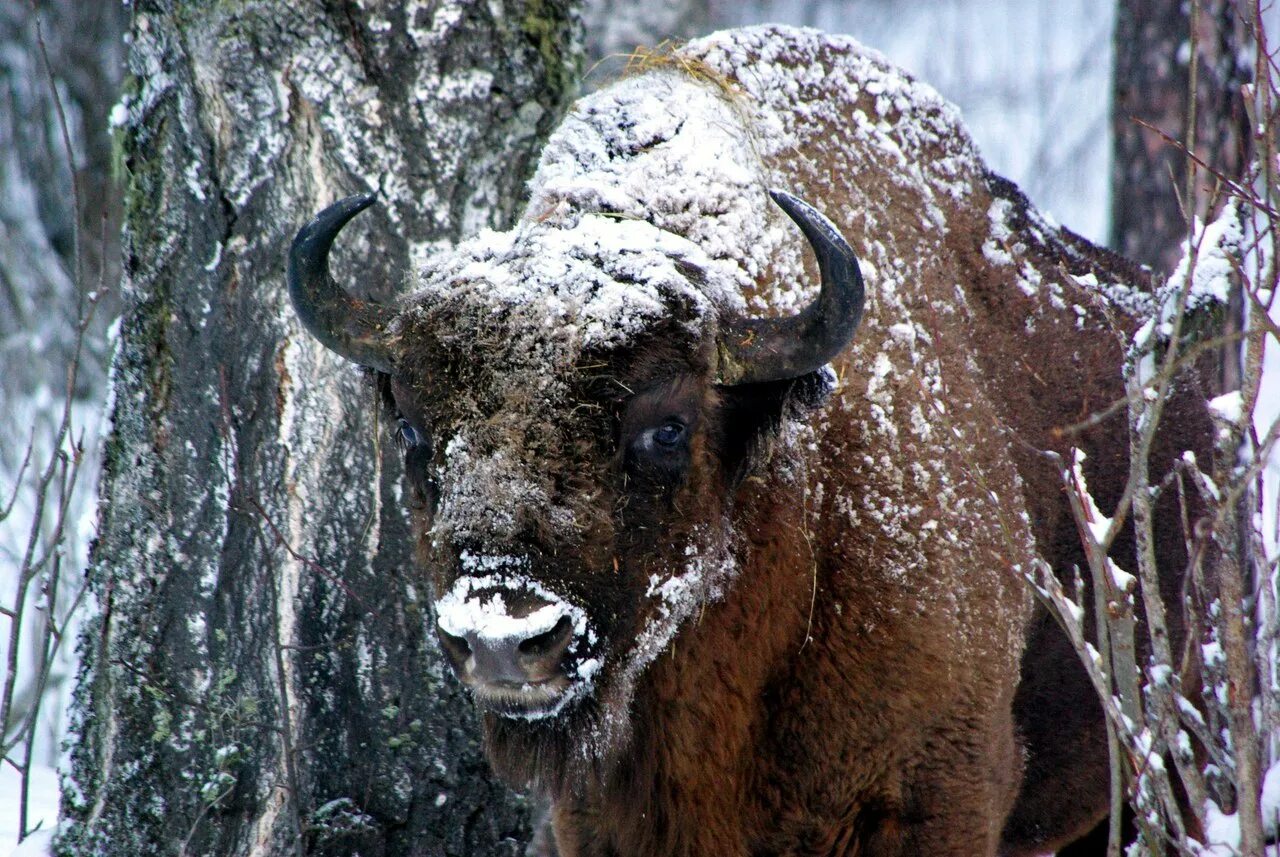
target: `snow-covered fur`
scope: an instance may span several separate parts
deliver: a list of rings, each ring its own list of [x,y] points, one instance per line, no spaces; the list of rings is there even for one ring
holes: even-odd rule
[[[541,634],[560,613],[573,618],[576,640],[565,656],[572,687],[554,707],[484,713],[489,753],[500,770],[551,795],[554,839],[560,855],[947,854],[1043,853],[1085,832],[1106,813],[1106,750],[1097,707],[1069,648],[1035,606],[1021,573],[1038,559],[1064,570],[1081,561],[1069,510],[1042,450],[1066,445],[1053,431],[1122,396],[1120,339],[1146,301],[1142,272],[1043,220],[1014,187],[988,172],[950,104],[852,39],[765,26],[712,35],[580,102],[546,146],[523,220],[509,233],[485,233],[432,260],[393,327],[396,369],[386,386],[416,445],[407,456],[423,562],[434,583],[442,629],[472,625]],[[742,315],[790,315],[814,297],[819,280],[802,237],[766,194],[774,186],[805,198],[837,224],[861,258],[868,296],[856,343],[822,372],[769,384],[724,385],[718,337]],[[1126,449],[1122,417],[1068,440],[1089,452],[1090,481],[1105,504],[1120,492]],[[635,443],[675,416],[690,432],[677,477],[644,469],[628,456]],[[508,605],[526,596],[544,607],[522,617]],[[1206,426],[1199,412],[1175,414],[1192,433]],[[1182,449],[1166,438],[1158,456]]]

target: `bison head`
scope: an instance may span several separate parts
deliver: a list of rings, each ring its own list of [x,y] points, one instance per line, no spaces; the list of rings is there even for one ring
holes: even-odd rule
[[[801,228],[817,256],[822,280],[819,296],[797,315],[781,318],[749,318],[728,273],[689,240],[640,221],[581,211],[525,221],[512,232],[482,234],[431,265],[421,290],[395,309],[354,299],[328,275],[327,253],[341,226],[372,202],[372,196],[352,197],[325,210],[299,233],[290,254],[289,290],[299,316],[312,335],[341,355],[378,371],[393,406],[405,459],[419,557],[435,590],[436,632],[447,660],[483,711],[494,742],[561,738],[599,758],[621,742],[640,675],[690,614],[722,593],[735,573],[731,499],[761,442],[796,400],[814,400],[826,386],[822,367],[848,344],[861,316],[864,286],[852,250],[828,220],[798,198],[776,191],[772,197]]]

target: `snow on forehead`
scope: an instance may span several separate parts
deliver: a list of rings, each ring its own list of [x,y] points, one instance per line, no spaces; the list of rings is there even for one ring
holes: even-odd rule
[[[558,326],[582,348],[624,345],[657,320],[670,318],[675,309],[694,336],[702,336],[718,317],[744,311],[743,293],[765,269],[784,234],[764,215],[771,204],[748,136],[729,102],[713,87],[673,72],[662,71],[625,80],[580,101],[550,139],[530,184],[531,198],[523,218],[511,232],[485,232],[430,263],[415,301],[425,306],[443,298],[467,301],[477,307],[520,307],[524,318],[541,314],[546,327]]]
[[[521,224],[509,233],[485,232],[440,258],[425,272],[422,287],[412,301],[428,306],[444,299],[463,300],[475,311],[519,308],[521,317],[575,340],[581,349],[626,344],[655,321],[669,319],[676,308],[693,335],[701,335],[708,321],[732,302],[733,276],[688,240],[638,220],[575,213]]]

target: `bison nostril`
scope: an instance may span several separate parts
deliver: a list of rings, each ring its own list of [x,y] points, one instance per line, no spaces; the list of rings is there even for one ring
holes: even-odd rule
[[[471,655],[471,649],[465,638],[448,633],[437,626],[438,638],[445,653],[459,669],[463,666]]]
[[[524,587],[497,586],[487,581],[480,587],[470,578],[461,578],[463,585],[457,584],[436,603],[436,633],[442,651],[459,680],[479,693],[536,693],[558,692],[565,683],[572,681],[565,658],[586,623],[582,612]]]
[[[465,683],[512,685],[538,684],[550,680],[560,673],[563,658],[574,637],[574,625],[569,616],[560,615],[549,630],[529,637],[500,635],[469,631],[463,635],[453,634],[436,624],[441,647],[454,670]]]
[[[522,655],[537,657],[559,657],[567,648],[572,635],[573,627],[568,616],[562,616],[550,630],[527,639],[521,642],[518,647],[519,651]]]

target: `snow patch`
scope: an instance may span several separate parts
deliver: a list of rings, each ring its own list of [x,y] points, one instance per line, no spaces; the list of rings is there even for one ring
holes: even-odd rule
[[[444,596],[434,603],[437,621],[443,631],[457,637],[475,636],[487,641],[524,640],[548,632],[563,618],[569,618],[578,637],[594,643],[594,632],[590,632],[585,612],[561,598],[533,579],[522,575],[496,574],[482,577],[461,576]],[[506,598],[515,593],[532,593],[548,603],[525,615],[517,616],[510,612]],[[503,567],[498,564],[489,567]]]
[[[9,848],[16,848],[11,853],[17,857],[42,857],[52,853],[51,847],[52,833],[58,822],[59,798],[58,774],[51,766],[33,765],[29,786],[27,830],[38,828],[37,832],[30,835],[19,845],[17,824],[20,801],[21,779],[17,770],[9,764],[0,764],[0,828],[0,854],[7,853]]]
[[[1188,271],[1191,277],[1186,304],[1187,311],[1191,312],[1211,304],[1224,304],[1228,301],[1232,279],[1236,271],[1231,258],[1239,254],[1244,235],[1237,205],[1229,204],[1224,206],[1217,218],[1206,226],[1198,217],[1194,223],[1193,238],[1182,243],[1183,255],[1167,282],[1166,290],[1171,296],[1162,309],[1161,321],[1171,320],[1177,305],[1175,297],[1187,285]]]
[[[1215,397],[1209,401],[1208,407],[1216,418],[1232,424],[1238,424],[1241,419],[1243,411],[1243,396],[1241,391],[1237,390]]]

